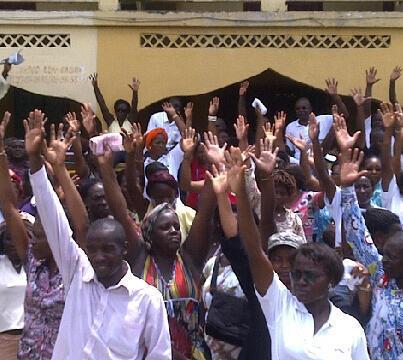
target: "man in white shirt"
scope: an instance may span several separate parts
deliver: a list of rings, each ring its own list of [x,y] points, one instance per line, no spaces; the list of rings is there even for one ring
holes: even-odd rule
[[[181,132],[177,125],[177,121],[183,121],[179,116],[181,112],[182,106],[181,100],[177,97],[173,97],[167,101],[172,105],[176,112],[176,115],[171,115],[164,111],[153,114],[150,118],[147,128],[147,132],[156,128],[163,128],[167,132],[168,136],[168,140],[167,147],[168,151],[172,149],[175,145],[179,143],[181,139]]]
[[[302,138],[310,144],[311,142],[308,135],[308,125],[309,117],[312,112],[312,107],[310,101],[304,97],[297,100],[295,106],[296,115],[298,116],[298,119],[288,124],[285,131],[285,136],[289,135],[298,139]],[[319,115],[315,117],[317,121],[320,125],[319,140],[321,143],[326,137],[332,127],[333,123],[333,115]],[[287,138],[286,143],[289,148],[294,155],[294,156],[290,158],[290,162],[299,164],[300,156],[300,152]]]
[[[35,120],[26,134],[26,145],[30,166],[30,179],[37,206],[50,247],[61,274],[66,291],[66,302],[52,358],[56,360],[97,359],[141,360],[146,359],[154,360],[171,359],[171,347],[167,317],[162,297],[158,290],[133,275],[128,264],[123,259],[126,253],[127,242],[123,228],[115,219],[101,219],[92,223],[87,234],[87,255],[73,240],[70,226],[59,200],[47,178],[46,172],[41,155],[43,136],[41,128],[43,122]]]

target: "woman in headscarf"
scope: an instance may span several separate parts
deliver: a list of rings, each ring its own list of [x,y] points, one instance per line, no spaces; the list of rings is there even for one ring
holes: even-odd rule
[[[107,199],[114,217],[125,227],[127,238],[132,240],[129,246],[129,263],[134,274],[142,278],[148,283],[158,288],[164,297],[168,314],[172,341],[173,359],[204,359],[203,341],[199,331],[199,319],[198,314],[200,291],[199,280],[210,248],[211,212],[215,202],[210,181],[206,182],[205,189],[201,197],[199,210],[193,222],[186,240],[182,245],[180,221],[173,207],[166,202],[158,205],[145,216],[141,228],[142,238],[138,236],[136,227],[127,212],[127,205],[117,181],[112,165],[112,154],[108,148],[104,154],[99,157],[99,162],[104,184]]]

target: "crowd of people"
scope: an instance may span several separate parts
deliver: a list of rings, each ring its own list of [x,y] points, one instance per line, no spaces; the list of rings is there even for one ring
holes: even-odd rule
[[[72,359],[229,360],[233,359],[314,360],[403,360],[403,112],[394,89],[403,69],[396,67],[390,77],[389,102],[376,103],[371,96],[373,87],[378,81],[376,68],[367,69],[365,94],[358,87],[350,93],[356,108],[347,108],[338,92],[336,79],[326,79],[326,89],[331,105],[327,114],[316,114],[307,96],[295,100],[296,119],[290,122],[282,108],[271,120],[258,100],[253,117],[247,115],[252,88],[247,80],[239,84],[238,108],[234,110],[234,119],[220,119],[220,104],[226,99],[212,98],[204,119],[196,119],[206,130],[198,134],[193,127],[193,104],[176,97],[164,100],[160,112],[152,115],[144,132],[138,121],[139,80],[134,78],[130,86],[133,95],[131,103],[118,99],[112,112],[107,108],[95,73],[89,77],[103,118],[98,119],[88,103],[82,104],[81,114],[67,113],[62,121],[50,119],[39,109],[33,109],[24,121],[25,140],[6,136],[8,122],[17,120],[7,111],[0,125],[0,359]],[[74,158],[74,169],[65,167],[68,154]]]

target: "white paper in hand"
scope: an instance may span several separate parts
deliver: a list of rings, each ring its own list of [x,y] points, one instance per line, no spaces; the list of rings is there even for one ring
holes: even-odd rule
[[[252,103],[252,107],[256,109],[258,107],[260,110],[263,116],[267,114],[267,109],[265,105],[258,99],[256,97]]]

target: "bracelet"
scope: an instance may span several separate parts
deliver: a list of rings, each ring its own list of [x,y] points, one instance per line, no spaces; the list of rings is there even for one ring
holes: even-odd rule
[[[217,116],[212,116],[208,115],[208,121],[211,122],[216,122],[217,120]]]

